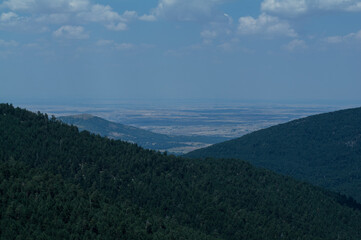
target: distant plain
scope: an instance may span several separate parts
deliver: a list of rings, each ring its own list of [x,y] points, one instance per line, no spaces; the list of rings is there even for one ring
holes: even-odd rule
[[[136,101],[96,101],[98,102],[87,101],[86,103],[82,102],[65,104],[48,104],[44,103],[28,104],[18,104],[18,106],[34,111],[46,112],[50,115],[59,116],[72,115],[86,113],[101,117],[111,121],[137,127],[159,133],[170,135],[203,136],[221,137],[227,139],[235,138],[257,130],[299,118],[316,114],[337,110],[344,108],[356,106],[351,104],[323,105],[324,104],[290,104],[256,103],[228,102],[223,103],[190,101],[184,102],[161,101],[150,104],[146,102]]]

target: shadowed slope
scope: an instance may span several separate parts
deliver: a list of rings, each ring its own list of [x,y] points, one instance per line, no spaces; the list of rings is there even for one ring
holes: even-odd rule
[[[307,117],[251,133],[240,138],[217,144],[204,149],[193,151],[185,156],[195,158],[203,157],[228,158],[236,158],[246,160],[255,165],[270,169],[283,174],[289,175],[294,177],[354,197],[361,203],[361,108],[355,108]]]

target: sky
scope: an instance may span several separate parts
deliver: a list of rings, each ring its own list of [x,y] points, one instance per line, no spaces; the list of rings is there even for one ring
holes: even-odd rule
[[[282,101],[348,101],[361,102],[361,0],[149,0],[0,0],[0,102],[41,99],[45,100],[100,99],[142,99],[151,101],[157,99],[214,99]]]

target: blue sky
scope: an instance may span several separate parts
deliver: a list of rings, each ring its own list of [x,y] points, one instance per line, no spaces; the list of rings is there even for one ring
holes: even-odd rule
[[[26,99],[136,99],[216,99],[290,101],[361,101],[361,1],[356,0],[142,0],[6,0],[0,2],[0,100],[4,102]]]

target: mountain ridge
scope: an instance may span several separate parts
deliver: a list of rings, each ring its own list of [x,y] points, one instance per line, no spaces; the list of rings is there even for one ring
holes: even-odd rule
[[[207,148],[196,150],[185,155],[186,157],[195,158],[199,157],[234,158],[243,159],[257,166],[262,167],[306,181],[351,196],[361,202],[361,174],[359,170],[361,167],[361,108],[352,108],[328,113],[319,114],[295,120],[251,133],[236,139],[216,144]]]

